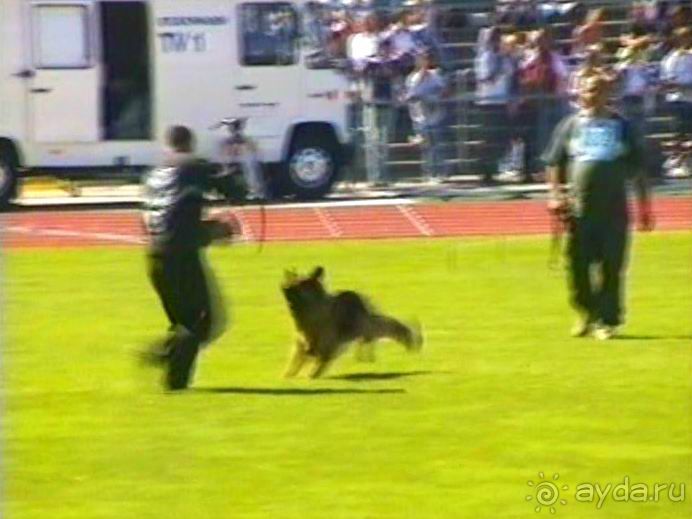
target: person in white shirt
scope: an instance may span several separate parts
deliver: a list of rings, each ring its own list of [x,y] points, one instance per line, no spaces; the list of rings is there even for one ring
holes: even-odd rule
[[[351,100],[348,113],[350,130],[354,144],[358,147],[362,146],[365,140],[363,114],[364,110],[363,103],[363,98],[365,86],[365,80],[364,73],[369,59],[373,58],[377,54],[379,38],[378,20],[375,14],[371,12],[363,17],[356,18],[355,22],[354,33],[349,36],[346,43],[346,55],[352,74],[349,92]]]
[[[351,51],[354,58],[351,62],[356,79],[359,96],[362,102],[362,121],[367,179],[371,185],[381,187],[389,183],[388,166],[388,148],[394,128],[395,118],[394,106],[396,77],[400,76],[398,69],[397,56],[394,55],[391,39],[384,39],[382,34],[377,32],[380,25],[379,16],[375,13],[370,13],[365,20],[365,33],[368,39],[352,42],[358,44]],[[377,44],[374,55],[365,55],[370,52],[373,38]]]
[[[667,165],[670,176],[683,176],[689,174],[685,169],[684,164],[689,155],[689,142],[692,136],[692,31],[688,26],[675,30],[676,47],[661,62],[661,81],[667,92],[665,97],[675,122],[676,140],[671,158]]]
[[[377,17],[374,13],[370,13],[364,19],[360,28],[361,30],[356,32],[349,37],[347,43],[347,57],[351,62],[354,69],[361,70],[365,68],[368,58],[372,58],[377,54],[379,38],[378,25]]]

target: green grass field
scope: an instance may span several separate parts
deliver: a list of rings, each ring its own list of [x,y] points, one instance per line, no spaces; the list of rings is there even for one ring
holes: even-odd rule
[[[202,356],[193,390],[173,396],[160,391],[157,372],[137,366],[133,352],[164,332],[165,320],[146,278],[142,250],[90,249],[62,251],[11,250],[4,254],[5,343],[2,351],[3,419],[3,519],[51,518],[176,518],[385,519],[538,517],[551,516],[548,505],[536,514],[536,491],[526,483],[558,475],[566,505],[555,503],[557,517],[679,518],[692,516],[692,237],[688,234],[636,235],[628,287],[629,317],[624,339],[607,342],[567,338],[572,316],[567,306],[563,272],[546,269],[547,239],[529,238],[268,245],[260,256],[252,246],[211,250],[210,256],[231,306],[231,329]],[[376,364],[359,364],[350,353],[338,360],[324,380],[280,379],[293,337],[292,325],[278,288],[284,267],[308,268],[323,264],[332,289],[354,288],[368,292],[382,309],[405,318],[418,317],[424,324],[427,342],[421,355],[411,355],[395,344],[381,343]],[[666,489],[657,502],[617,502],[609,495],[602,504],[577,502],[574,489],[581,483],[618,485],[627,477],[631,483],[686,483],[685,502],[671,502]]]

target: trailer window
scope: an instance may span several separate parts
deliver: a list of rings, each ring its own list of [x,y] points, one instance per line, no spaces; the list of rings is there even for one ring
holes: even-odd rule
[[[297,15],[290,3],[281,3],[250,3],[242,4],[240,8],[241,32],[241,63],[246,66],[282,66],[296,64],[298,51]]]
[[[86,6],[70,5],[43,5],[36,8],[34,22],[35,51],[34,60],[37,68],[89,68],[90,62],[88,23],[88,10]]]
[[[305,63],[308,68],[319,69],[342,68],[346,63],[346,42],[351,32],[351,23],[347,11],[342,7],[316,1],[310,1],[305,4],[302,20],[303,45],[305,56]]]

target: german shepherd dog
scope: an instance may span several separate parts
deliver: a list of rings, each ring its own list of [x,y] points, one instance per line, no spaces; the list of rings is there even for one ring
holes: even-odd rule
[[[381,338],[390,338],[400,343],[410,351],[420,350],[422,343],[422,336],[419,329],[413,329],[394,318],[376,312],[363,295],[353,291],[343,291],[331,294],[326,291],[323,283],[324,271],[323,267],[317,267],[306,277],[301,277],[293,271],[286,271],[282,290],[295,323],[299,336],[285,372],[284,377],[293,377],[298,374],[307,361],[313,361],[314,365],[309,373],[310,378],[316,378],[322,375],[332,361],[344,351],[350,342],[358,340],[365,344],[369,344]]]

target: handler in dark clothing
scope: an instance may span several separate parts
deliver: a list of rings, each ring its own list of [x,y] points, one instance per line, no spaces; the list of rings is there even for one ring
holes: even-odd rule
[[[201,345],[219,336],[223,330],[223,320],[221,300],[211,272],[206,268],[201,249],[217,239],[229,239],[238,229],[232,221],[202,220],[205,193],[216,191],[233,201],[244,197],[243,188],[232,175],[218,176],[213,166],[193,157],[194,137],[188,127],[176,126],[168,130],[167,143],[170,152],[163,166],[151,171],[144,179],[144,221],[149,237],[148,269],[150,279],[161,301],[170,323],[170,334],[164,341],[145,354],[149,361],[164,366],[166,370],[164,383],[169,390],[182,390],[188,386],[195,361]]]
[[[580,111],[565,118],[555,130],[552,142],[545,154],[551,191],[550,210],[569,224],[568,258],[571,301],[580,316],[572,331],[573,336],[582,337],[594,332],[595,337],[602,340],[610,339],[622,321],[622,293],[628,241],[628,214],[626,184],[628,179],[634,179],[638,201],[640,226],[644,230],[651,230],[652,224],[642,142],[627,121],[606,107],[610,84],[607,78],[596,76],[584,81],[579,93]],[[596,284],[592,279],[591,266],[597,266],[599,275]],[[571,185],[569,194],[564,188],[567,179]]]

